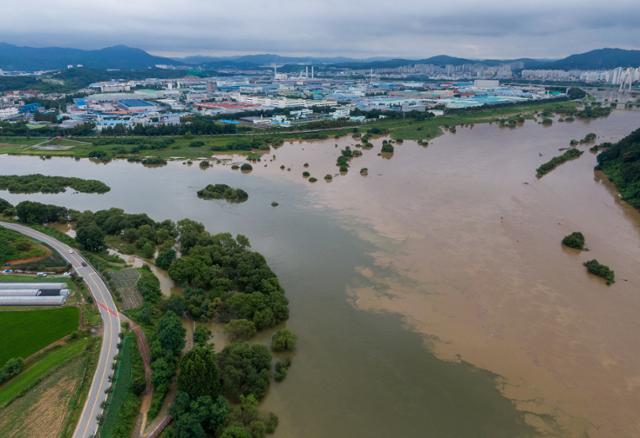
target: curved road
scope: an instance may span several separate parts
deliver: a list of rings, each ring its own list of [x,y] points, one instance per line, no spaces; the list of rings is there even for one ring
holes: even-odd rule
[[[120,328],[120,318],[116,306],[106,285],[94,268],[87,263],[86,267],[81,264],[85,261],[74,249],[52,237],[28,227],[19,224],[0,222],[0,226],[13,230],[47,244],[55,250],[72,265],[77,274],[83,278],[89,289],[98,308],[103,321],[103,336],[98,363],[94,374],[89,393],[74,433],[72,438],[87,438],[92,437],[96,434],[98,427],[98,418],[103,412],[102,404],[107,398],[106,390],[110,387],[110,377],[112,373],[112,364],[118,351],[117,345],[119,341]]]

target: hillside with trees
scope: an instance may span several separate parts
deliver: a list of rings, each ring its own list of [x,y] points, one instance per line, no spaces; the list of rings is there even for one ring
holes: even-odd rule
[[[598,165],[596,169],[603,171],[607,176],[617,187],[623,199],[634,207],[640,210],[640,129],[637,129],[629,135],[618,142],[612,145],[598,155]]]

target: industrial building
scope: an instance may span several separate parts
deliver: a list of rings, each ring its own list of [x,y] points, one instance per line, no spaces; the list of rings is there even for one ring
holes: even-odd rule
[[[64,283],[0,283],[0,306],[60,306],[64,304],[69,294],[69,291]]]

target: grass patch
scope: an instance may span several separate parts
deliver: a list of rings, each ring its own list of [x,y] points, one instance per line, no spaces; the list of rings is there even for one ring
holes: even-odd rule
[[[0,276],[0,283],[24,283],[37,282],[66,283],[69,279],[68,277],[58,276],[48,276],[45,278],[35,276],[37,275],[15,274],[4,274]],[[3,307],[0,311],[1,312],[7,308]],[[24,309],[24,306],[19,308]]]
[[[52,343],[77,330],[79,323],[79,309],[75,307],[64,307],[57,309],[36,310],[28,311],[14,311],[0,312],[0,366],[4,365],[8,359],[15,357],[26,358]]]
[[[30,227],[45,234],[58,240],[72,247],[79,247],[79,246],[76,240],[68,235],[54,228],[42,225],[36,224],[31,224]]]
[[[4,263],[8,261],[20,259],[27,259],[46,256],[49,252],[48,248],[41,244],[17,232],[4,228],[0,227],[0,263]]]
[[[100,438],[129,437],[134,426],[139,410],[140,401],[137,395],[132,391],[136,362],[141,360],[138,353],[134,334],[130,333],[124,338],[117,367],[115,371],[112,390],[104,415],[99,434]]]
[[[81,372],[81,380],[71,400],[67,410],[67,414],[65,418],[60,436],[62,438],[71,438],[81,414],[85,402],[89,392],[90,387],[97,363],[100,345],[100,339],[96,337],[91,337],[87,346],[86,353],[83,357]]]
[[[85,351],[89,339],[84,338],[70,343],[55,349],[45,354],[36,362],[0,388],[0,407],[5,407],[16,398],[22,395],[40,381],[44,377],[53,370]]]

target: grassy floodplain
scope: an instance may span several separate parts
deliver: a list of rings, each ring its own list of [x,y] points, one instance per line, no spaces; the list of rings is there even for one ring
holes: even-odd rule
[[[443,128],[466,124],[493,122],[515,114],[529,119],[538,111],[570,111],[576,109],[577,103],[568,101],[538,102],[519,105],[470,109],[419,121],[414,119],[383,119],[365,124],[333,128],[283,131],[254,131],[249,133],[195,136],[191,135],[179,136],[120,136],[116,137],[96,136],[78,137],[78,142],[67,142],[64,148],[44,148],[49,140],[43,137],[0,137],[0,153],[23,155],[35,155],[44,157],[65,156],[80,158],[94,157],[98,159],[113,158],[146,157],[195,159],[222,153],[243,153],[265,148],[270,144],[276,144],[289,140],[317,139],[358,133],[363,134],[374,128],[380,132],[387,133],[394,139],[413,140],[428,140],[442,134]],[[53,139],[53,143],[58,144],[61,140]]]
[[[26,358],[52,343],[68,335],[77,330],[79,322],[79,309],[75,307],[65,307],[57,309],[10,311],[0,312],[0,353],[0,367],[9,359],[16,357]]]

